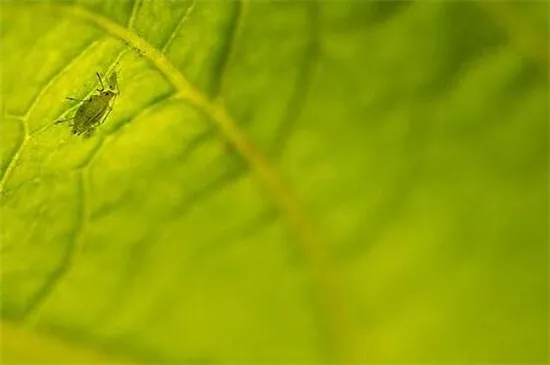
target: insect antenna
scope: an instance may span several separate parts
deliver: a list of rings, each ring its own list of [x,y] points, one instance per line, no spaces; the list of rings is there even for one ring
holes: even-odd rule
[[[67,100],[77,101],[82,102],[86,102],[87,100],[78,99],[70,97],[66,97]]]
[[[100,72],[96,72],[96,74],[101,85],[101,89],[98,89],[98,91],[103,91],[105,90],[103,82],[101,77],[99,73]]]

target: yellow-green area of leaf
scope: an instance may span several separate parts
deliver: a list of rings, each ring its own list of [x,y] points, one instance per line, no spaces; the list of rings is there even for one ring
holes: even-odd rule
[[[1,262],[2,363],[513,363],[544,363],[548,361],[548,3],[532,2],[234,1],[40,1],[1,2],[2,117],[0,126]],[[97,92],[96,72],[105,77],[105,88],[118,94],[107,119],[85,140],[55,120],[74,115],[79,105],[65,97],[84,100]]]

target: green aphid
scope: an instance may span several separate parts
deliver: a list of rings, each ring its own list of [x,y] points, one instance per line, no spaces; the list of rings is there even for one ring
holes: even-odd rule
[[[100,93],[92,96],[86,100],[81,100],[69,97],[66,99],[78,101],[82,103],[73,117],[68,119],[56,121],[56,124],[67,121],[73,121],[71,125],[74,136],[83,134],[87,137],[91,136],[97,127],[105,121],[112,109],[110,105],[111,100],[113,100],[117,93],[111,90],[105,90],[103,82],[99,73],[96,73],[97,76],[101,85],[101,89],[96,90]],[[112,74],[108,81],[111,82]],[[114,79],[116,80],[116,75]]]
[[[108,78],[108,83],[107,81],[110,90],[113,91],[119,90],[118,89],[118,76],[116,70],[113,70],[111,74],[110,74]]]

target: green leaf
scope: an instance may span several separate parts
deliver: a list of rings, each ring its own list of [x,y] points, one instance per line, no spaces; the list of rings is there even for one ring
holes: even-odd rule
[[[17,1],[1,3],[2,136],[0,166],[2,269],[2,361],[6,363],[112,363],[117,362],[210,363],[544,363],[548,361],[548,118],[548,4],[544,2],[242,1],[83,1]],[[65,97],[84,99],[97,91],[96,71],[106,76],[116,67],[120,92],[106,121],[90,139],[72,135],[69,126],[54,121],[72,116],[79,104]]]

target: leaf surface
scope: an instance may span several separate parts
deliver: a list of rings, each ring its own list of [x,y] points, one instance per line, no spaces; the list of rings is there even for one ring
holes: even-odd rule
[[[8,363],[210,362],[215,363],[415,363],[548,362],[548,4],[543,2],[390,2],[136,1],[2,2],[2,107],[0,168],[2,267],[2,360]],[[72,115],[79,104],[64,97],[86,98],[97,89],[96,70],[106,76],[116,67],[120,93],[106,122],[88,139],[71,135],[68,126],[52,122]]]

